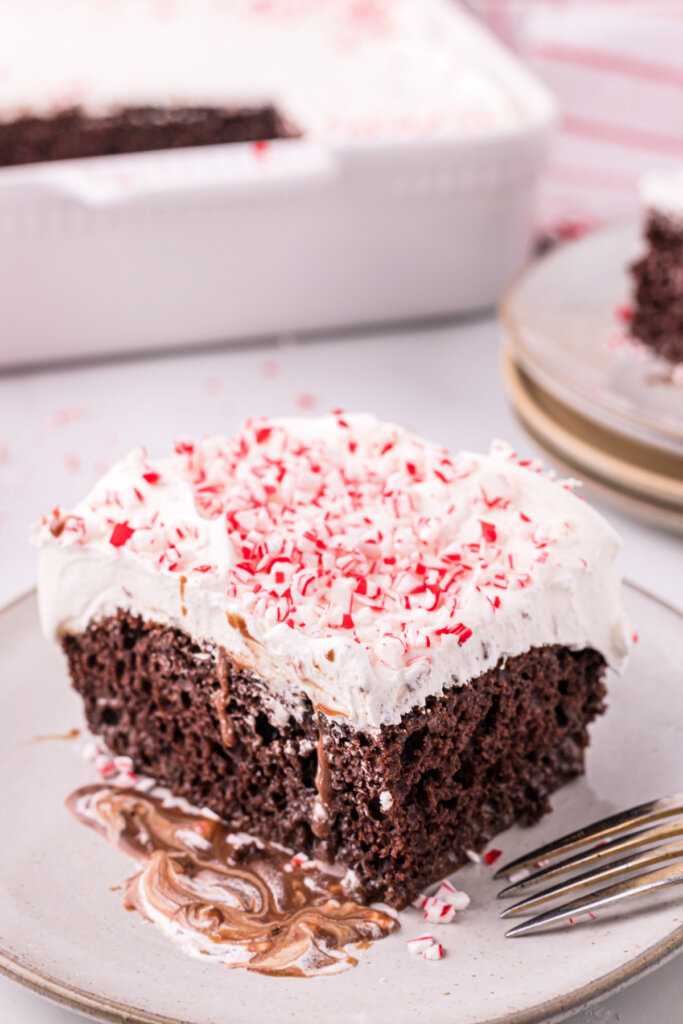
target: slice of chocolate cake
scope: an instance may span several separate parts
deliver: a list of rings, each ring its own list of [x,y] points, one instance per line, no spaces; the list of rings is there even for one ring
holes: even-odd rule
[[[683,170],[675,173],[649,175],[641,184],[641,200],[644,208],[645,224],[645,235],[648,247],[646,254],[631,267],[634,286],[634,309],[631,324],[631,333],[660,356],[674,363],[683,362]]]
[[[604,708],[606,664],[620,669],[627,654],[629,632],[619,604],[618,539],[602,518],[568,489],[498,444],[488,456],[449,452],[370,416],[334,414],[317,420],[248,420],[236,437],[177,442],[174,457],[153,461],[140,449],[114,468],[73,511],[58,509],[40,527],[39,598],[44,631],[61,642],[90,726],[114,751],[195,804],[206,806],[244,830],[341,863],[358,876],[369,897],[400,907],[514,820],[534,821],[548,809],[548,794],[582,770],[588,723]]]

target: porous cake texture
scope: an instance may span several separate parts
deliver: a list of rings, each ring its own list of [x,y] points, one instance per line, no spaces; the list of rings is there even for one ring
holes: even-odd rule
[[[71,512],[57,507],[40,528],[40,605],[45,632],[61,641],[90,726],[115,753],[132,756],[137,769],[249,831],[340,863],[356,874],[368,895],[400,907],[514,820],[533,821],[548,809],[548,794],[582,770],[588,723],[604,708],[606,665],[623,666],[630,633],[619,604],[619,579],[614,566],[619,541],[605,522],[563,482],[551,479],[500,444],[487,456],[450,452],[371,416],[336,413],[316,420],[249,420],[235,437],[177,442],[174,457],[155,460],[140,449],[112,470]]]
[[[27,114],[5,122],[0,121],[0,167],[58,160],[237,142],[261,142],[293,135],[272,105],[260,108],[234,109],[210,107],[180,107],[176,108],[132,107],[103,114],[90,114],[81,108],[75,107],[39,115]]]

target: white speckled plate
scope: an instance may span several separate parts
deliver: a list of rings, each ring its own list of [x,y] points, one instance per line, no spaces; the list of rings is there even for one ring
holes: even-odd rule
[[[683,946],[683,890],[673,890],[662,901],[632,904],[632,910],[521,939],[505,940],[491,867],[469,865],[457,875],[458,884],[472,895],[472,906],[455,925],[435,926],[448,952],[444,961],[428,963],[408,955],[404,940],[423,931],[418,910],[401,913],[402,931],[360,953],[359,967],[338,976],[313,980],[268,978],[187,959],[149,924],[122,909],[119,885],[133,870],[132,863],[66,812],[63,800],[73,788],[93,779],[93,768],[76,755],[73,741],[35,739],[40,735],[65,733],[81,723],[80,703],[69,690],[60,654],[41,641],[33,593],[0,612],[0,815],[3,843],[0,877],[0,969],[44,995],[100,1020],[197,1024],[260,1024],[267,1019],[334,1024],[413,1024],[417,1020],[455,1024],[527,1024],[553,1021],[596,1000],[661,963]],[[496,839],[506,859],[603,814],[683,787],[683,616],[629,585],[624,599],[641,638],[624,678],[611,680],[610,711],[594,728],[586,776],[554,796],[554,812],[531,830],[514,828]]]

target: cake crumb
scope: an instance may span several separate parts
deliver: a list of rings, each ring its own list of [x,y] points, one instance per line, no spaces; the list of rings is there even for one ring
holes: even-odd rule
[[[409,952],[413,955],[421,955],[435,943],[434,937],[430,934],[425,934],[412,939],[408,939],[406,943]]]
[[[467,909],[471,901],[469,895],[465,892],[456,888],[446,879],[439,887],[435,895],[436,899],[440,900],[452,906],[455,911],[461,911]]]

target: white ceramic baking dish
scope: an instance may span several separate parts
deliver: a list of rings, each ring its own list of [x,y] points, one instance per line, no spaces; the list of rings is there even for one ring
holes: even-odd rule
[[[455,314],[489,307],[528,254],[535,187],[544,159],[556,108],[549,93],[482,29],[472,35],[478,61],[504,82],[526,113],[523,126],[489,136],[325,147],[307,139],[274,141],[264,148],[241,144],[68,161],[0,169],[0,364],[6,367],[39,361],[113,353]]]

